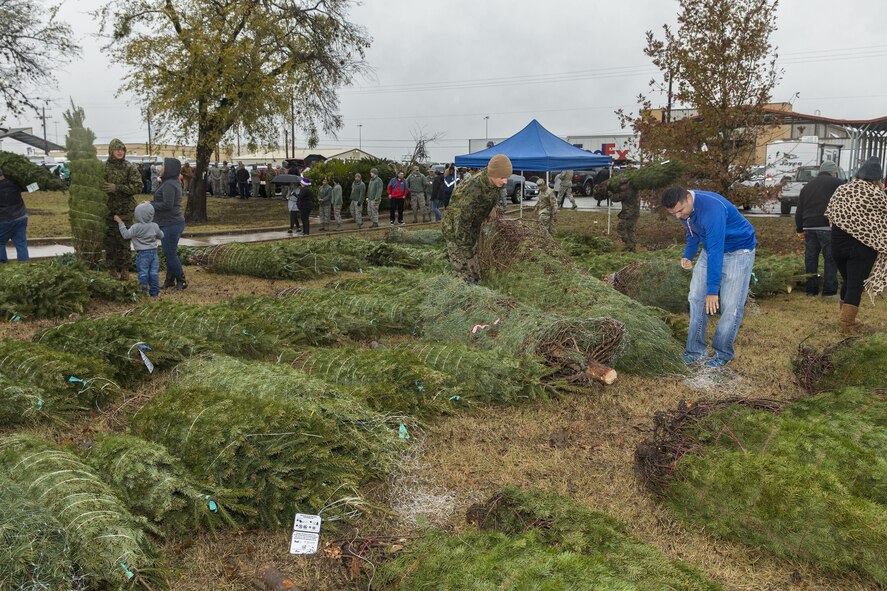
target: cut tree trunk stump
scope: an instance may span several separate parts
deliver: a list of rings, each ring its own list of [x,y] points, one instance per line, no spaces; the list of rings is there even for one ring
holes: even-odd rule
[[[616,370],[606,366],[593,360],[589,360],[585,372],[591,380],[597,381],[606,385],[612,385],[617,380],[618,374]]]
[[[262,566],[257,570],[256,579],[252,584],[258,589],[264,591],[301,591],[295,585],[293,581],[272,565],[268,564]]]

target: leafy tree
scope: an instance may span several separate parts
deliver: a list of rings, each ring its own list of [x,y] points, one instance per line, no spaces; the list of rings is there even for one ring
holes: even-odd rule
[[[776,48],[770,44],[770,36],[776,28],[775,19],[778,0],[681,0],[677,31],[664,24],[662,40],[648,30],[645,52],[662,73],[662,78],[650,81],[652,91],[666,93],[668,104],[661,119],[650,114],[652,99],[642,94],[638,97],[642,113],[636,118],[618,111],[624,126],[629,125],[640,135],[643,152],[654,159],[678,158],[687,165],[687,177],[705,180],[710,187],[726,194],[734,181],[746,178],[753,159],[757,136],[769,124],[764,109],[780,76],[776,63]],[[677,119],[671,117],[671,104],[695,111],[695,116]]]
[[[74,42],[71,26],[57,21],[58,6],[49,9],[45,20],[39,17],[45,13],[40,0],[0,0],[0,88],[0,96],[8,111],[18,116],[28,108],[37,110],[36,99],[32,94],[38,84],[45,84],[53,80],[52,68],[60,62],[67,62],[81,50]]]
[[[185,141],[196,137],[197,165],[186,212],[187,221],[206,222],[206,194],[203,176],[218,145],[229,145],[239,128],[245,133],[248,149],[274,148],[279,137],[278,120],[292,111],[297,125],[304,131],[309,146],[316,145],[320,128],[329,134],[341,127],[336,88],[350,83],[357,73],[370,40],[363,28],[347,21],[348,0],[111,0],[98,13],[103,31],[110,31],[111,40],[106,49],[111,57],[129,70],[121,90],[139,96],[159,128],[159,136]]]

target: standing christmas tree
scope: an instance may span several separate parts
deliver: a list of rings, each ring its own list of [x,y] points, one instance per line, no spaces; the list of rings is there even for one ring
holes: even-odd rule
[[[91,268],[98,268],[102,260],[102,250],[108,214],[107,195],[102,189],[104,174],[103,164],[96,156],[96,150],[94,146],[95,134],[84,126],[85,115],[83,109],[75,106],[72,101],[71,110],[64,113],[64,117],[69,127],[66,143],[70,165],[70,195],[69,202],[70,220],[74,246],[79,259]]]

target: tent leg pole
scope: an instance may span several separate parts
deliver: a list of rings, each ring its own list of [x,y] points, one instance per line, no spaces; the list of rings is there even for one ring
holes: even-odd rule
[[[611,199],[607,195],[607,235],[609,236],[611,232],[611,210],[612,204]],[[611,160],[610,169],[610,178],[612,178],[613,172],[613,165]],[[607,182],[609,183],[609,179]]]
[[[519,218],[522,219],[523,217],[523,206],[525,187],[524,175],[524,171],[520,172],[522,178],[521,183],[521,188],[519,200],[520,205],[519,209],[520,213],[519,214]]]

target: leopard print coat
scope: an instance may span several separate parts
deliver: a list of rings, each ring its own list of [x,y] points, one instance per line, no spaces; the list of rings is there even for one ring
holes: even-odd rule
[[[887,195],[882,188],[868,181],[856,179],[839,187],[831,198],[825,214],[829,221],[851,235],[864,244],[877,251],[878,255],[874,267],[864,285],[872,297],[882,293],[887,287]]]

